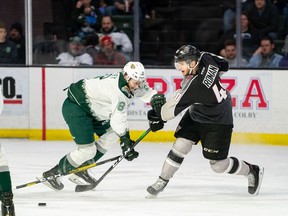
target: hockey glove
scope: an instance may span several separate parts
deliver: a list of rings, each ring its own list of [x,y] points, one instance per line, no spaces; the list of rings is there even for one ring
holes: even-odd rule
[[[161,118],[157,115],[154,109],[150,110],[149,109],[147,116],[149,121],[149,125],[152,132],[155,132],[159,130],[163,129],[164,125],[164,123]]]
[[[166,98],[164,94],[156,94],[152,96],[150,103],[153,109],[160,118],[161,115],[161,110],[162,106],[166,103]]]
[[[136,158],[138,157],[139,153],[132,148],[134,143],[135,143],[134,141],[130,139],[130,135],[128,131],[125,135],[120,137],[120,144],[122,151],[123,154],[126,160],[131,161]]]

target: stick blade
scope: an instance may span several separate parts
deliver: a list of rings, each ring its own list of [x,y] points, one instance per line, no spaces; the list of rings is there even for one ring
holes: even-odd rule
[[[94,190],[96,188],[97,184],[95,183],[96,184],[84,185],[76,185],[75,190],[75,192],[82,192]]]

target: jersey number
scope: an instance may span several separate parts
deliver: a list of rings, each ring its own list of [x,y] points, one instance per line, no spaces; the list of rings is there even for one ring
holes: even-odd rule
[[[216,84],[214,84],[214,86],[212,88],[216,97],[216,98],[219,104],[223,99],[226,99],[227,98],[226,89],[225,91],[222,87],[220,90],[220,92]]]
[[[123,111],[125,107],[125,102],[119,102],[118,107],[117,107],[119,111]]]

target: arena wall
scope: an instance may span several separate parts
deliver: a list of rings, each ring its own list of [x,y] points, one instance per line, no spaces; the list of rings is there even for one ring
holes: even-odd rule
[[[116,72],[122,70],[117,68],[77,68],[43,67],[0,67],[0,83],[2,87],[4,99],[4,107],[2,115],[0,117],[0,137],[17,138],[24,138],[40,140],[67,140],[71,139],[67,126],[62,118],[61,107],[67,92],[63,90],[71,83],[83,78],[89,78],[104,74]],[[233,143],[263,143],[277,145],[288,145],[288,102],[285,88],[288,77],[288,72],[285,70],[252,70],[248,69],[242,70],[239,69],[235,70],[232,69],[222,77],[223,84],[229,89],[233,98],[234,131],[232,139]],[[161,93],[164,93],[169,98],[180,85],[181,79],[181,74],[174,69],[160,69],[146,69],[148,83]],[[149,127],[146,116],[147,112],[150,108],[149,104],[144,103],[138,99],[134,99],[129,109],[128,119],[132,137],[136,139],[145,130]],[[144,139],[148,141],[162,142],[174,140],[173,133],[182,115],[179,116],[165,124],[164,130],[155,133],[151,133]]]

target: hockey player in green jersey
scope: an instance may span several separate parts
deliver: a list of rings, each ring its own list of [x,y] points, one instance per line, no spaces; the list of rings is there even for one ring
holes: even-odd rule
[[[6,156],[4,149],[2,148],[0,143],[0,199],[2,203],[1,206],[1,215],[4,216],[15,216],[15,212],[14,208],[13,197],[12,186],[10,173]],[[3,96],[1,90],[0,91],[0,113],[2,112],[3,106]]]
[[[59,174],[64,174],[82,165],[87,165],[95,162],[102,157],[113,144],[117,143],[120,137],[120,146],[125,157],[129,162],[138,157],[138,152],[131,148],[134,142],[130,139],[129,130],[127,119],[127,113],[132,97],[138,97],[145,102],[150,102],[154,104],[161,103],[165,98],[158,94],[156,90],[151,89],[147,84],[144,66],[139,62],[128,62],[120,72],[103,76],[99,76],[91,79],[84,79],[70,85],[68,89],[68,96],[64,102],[62,108],[62,113],[77,147],[74,151],[70,152],[61,159],[56,166],[50,170],[43,173],[43,177],[47,178]],[[87,170],[70,175],[69,179],[76,184],[94,184],[96,181]],[[61,190],[64,186],[59,178],[54,177],[47,180],[46,184],[54,190]],[[95,143],[94,134],[96,134],[99,138]]]

